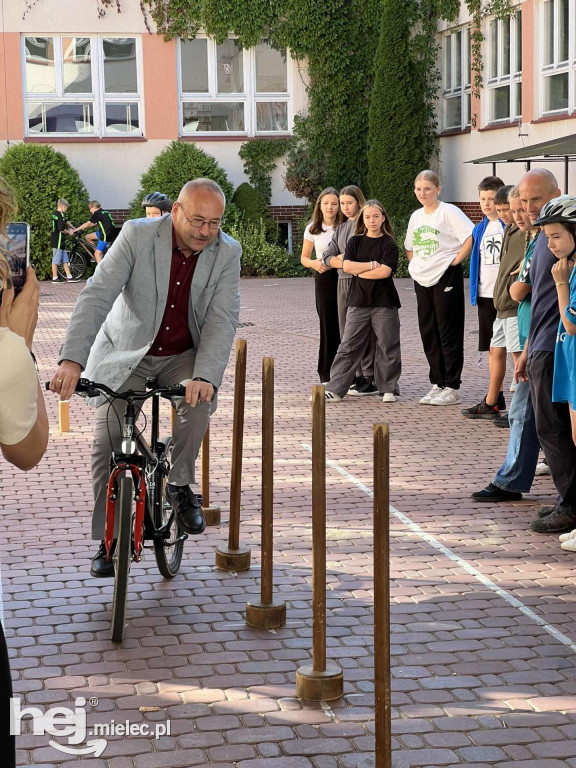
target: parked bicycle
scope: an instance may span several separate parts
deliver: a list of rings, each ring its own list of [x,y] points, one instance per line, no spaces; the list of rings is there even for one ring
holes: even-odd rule
[[[105,542],[107,557],[112,557],[114,564],[114,590],[111,629],[111,641],[121,642],[124,634],[128,581],[131,563],[139,561],[145,541],[151,541],[159,571],[166,578],[174,578],[180,567],[186,535],[180,528],[174,512],[166,497],[166,491],[173,443],[171,437],[159,440],[159,399],[185,396],[185,386],[159,387],[156,378],[148,378],[146,382],[146,391],[115,392],[105,385],[81,378],[76,387],[76,393],[88,397],[97,397],[103,394],[110,398],[124,400],[126,404],[122,427],[122,445],[120,451],[112,451],[110,459],[111,472],[107,492]],[[137,406],[152,398],[152,410],[149,444],[136,426]]]
[[[85,275],[91,262],[96,263],[94,256],[95,246],[89,241],[79,235],[74,235],[72,245],[68,252],[70,271],[74,280],[81,280]],[[66,278],[63,265],[59,265],[58,272],[62,279]]]

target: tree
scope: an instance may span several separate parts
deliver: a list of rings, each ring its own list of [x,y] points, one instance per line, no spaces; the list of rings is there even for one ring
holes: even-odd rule
[[[18,206],[18,219],[29,223],[31,228],[31,258],[40,279],[45,279],[51,275],[52,250],[49,243],[49,237],[51,229],[51,213],[56,210],[58,198],[65,198],[70,204],[66,215],[68,219],[78,226],[89,218],[88,204],[89,200],[87,191],[77,171],[70,164],[65,156],[48,145],[20,143],[8,148],[0,160],[0,174],[10,186],[15,195]]]
[[[428,167],[435,149],[435,121],[433,107],[434,88],[430,85],[432,72],[426,71],[430,65],[430,48],[433,54],[436,47],[433,38],[421,39],[426,30],[415,25],[415,20],[421,20],[422,4],[417,0],[406,0],[400,3],[395,0],[383,0],[380,35],[375,61],[375,73],[369,115],[368,185],[371,196],[380,200],[391,217],[397,221],[405,220],[417,205],[413,192],[413,182],[417,174]],[[426,54],[422,57],[423,46],[427,46]]]
[[[193,179],[203,177],[208,178],[218,183],[222,189],[228,202],[226,214],[229,218],[232,210],[230,204],[233,193],[233,188],[226,175],[225,171],[218,163],[215,158],[197,147],[193,143],[181,142],[174,140],[155,158],[150,166],[140,179],[140,188],[133,200],[130,207],[130,218],[138,218],[144,215],[141,203],[144,196],[154,191],[159,191],[169,196],[172,200],[176,200],[181,189],[185,183]]]

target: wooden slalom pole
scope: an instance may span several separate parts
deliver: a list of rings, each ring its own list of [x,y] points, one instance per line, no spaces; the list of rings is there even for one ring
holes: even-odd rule
[[[220,507],[210,505],[210,422],[209,422],[202,442],[201,453],[201,484],[202,508],[207,526],[218,526],[221,521],[221,511]]]
[[[245,397],[247,350],[247,340],[238,339],[236,343],[236,354],[234,404],[232,446],[232,457],[230,495],[229,537],[227,546],[221,546],[216,549],[215,565],[220,569],[234,572],[248,570],[250,566],[250,549],[241,546],[239,540],[240,522],[241,490]]]
[[[327,665],[326,657],[326,461],[325,410],[325,388],[322,384],[313,387],[312,400],[312,535],[313,579],[313,636],[312,665],[299,668],[296,673],[296,693],[302,700],[323,701],[340,698],[343,694],[343,674],[341,669],[334,664]]]
[[[273,488],[274,466],[274,358],[264,358],[262,362],[262,467],[261,534],[261,597],[259,602],[251,601],[246,604],[246,621],[250,626],[269,628],[284,626],[286,621],[286,606],[284,602],[273,603]]]

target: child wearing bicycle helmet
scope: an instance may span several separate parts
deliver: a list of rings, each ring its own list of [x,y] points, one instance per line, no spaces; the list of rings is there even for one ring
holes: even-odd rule
[[[172,200],[165,194],[156,191],[146,195],[142,201],[142,206],[145,210],[146,218],[155,218],[160,217],[171,211],[173,204]]]
[[[557,259],[551,271],[556,288],[561,319],[559,325],[555,350],[552,401],[569,404],[573,440],[576,445],[576,281],[573,258],[576,251],[576,197],[564,195],[549,201],[542,209],[536,224],[541,226],[548,241],[548,247]]]

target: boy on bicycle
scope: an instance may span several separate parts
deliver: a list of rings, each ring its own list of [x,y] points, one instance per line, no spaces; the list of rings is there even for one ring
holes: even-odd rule
[[[88,228],[96,226],[96,231],[87,235],[86,238],[96,245],[96,250],[94,256],[97,263],[100,263],[108,247],[115,238],[117,230],[113,219],[111,215],[108,211],[103,209],[98,201],[94,200],[89,203],[89,209],[92,217],[82,225],[72,230],[74,233],[82,231]]]

